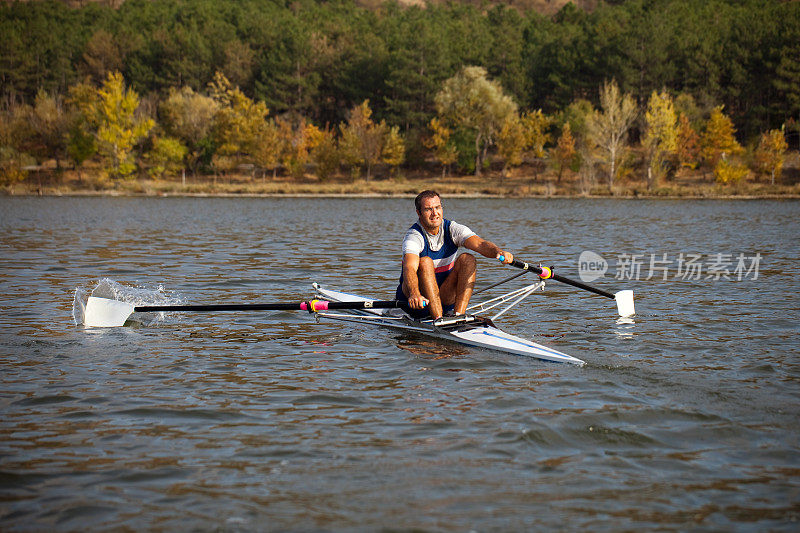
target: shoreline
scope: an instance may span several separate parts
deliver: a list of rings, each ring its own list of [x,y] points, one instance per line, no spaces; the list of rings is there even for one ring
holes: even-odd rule
[[[8,198],[53,198],[60,197],[93,198],[107,197],[118,198],[293,198],[370,199],[414,198],[416,193],[330,193],[326,192],[314,193],[237,193],[215,192],[187,192],[183,193],[169,192],[147,193],[124,191],[76,191],[62,192],[52,191],[40,193],[27,191],[13,194],[3,193],[2,196]],[[627,195],[574,194],[528,195],[472,192],[468,193],[441,193],[448,198],[475,199],[575,199],[646,200],[800,200],[800,194],[774,194],[672,195],[645,194]]]
[[[141,177],[125,180],[111,180],[95,170],[80,174],[73,170],[64,170],[59,173],[43,169],[30,175],[22,181],[0,187],[0,195],[11,197],[106,197],[267,198],[412,198],[424,189],[434,189],[443,196],[457,198],[549,198],[704,200],[800,199],[800,169],[793,165],[787,168],[782,183],[772,185],[762,180],[748,179],[732,184],[720,184],[710,180],[708,174],[700,171],[682,172],[671,179],[657,182],[648,188],[646,182],[637,178],[619,179],[612,185],[598,180],[586,181],[574,173],[565,174],[561,180],[549,172],[535,173],[529,168],[515,168],[505,176],[498,170],[489,170],[480,176],[468,175],[443,176],[439,173],[424,172],[378,177],[369,180],[340,175],[323,180],[310,173],[301,177],[279,176],[255,178],[251,175],[237,173],[214,177],[206,175],[178,178],[153,178]]]

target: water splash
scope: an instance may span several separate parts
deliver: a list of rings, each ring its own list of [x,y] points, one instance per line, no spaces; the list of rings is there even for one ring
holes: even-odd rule
[[[105,298],[126,302],[135,306],[144,305],[175,305],[183,303],[182,298],[173,291],[166,290],[163,285],[152,287],[127,286],[107,278],[103,278],[91,289],[76,287],[74,295],[72,315],[75,325],[83,325],[84,321],[86,302],[89,296]],[[149,326],[164,321],[168,315],[164,312],[157,312],[153,313],[136,313],[131,320],[145,326]]]

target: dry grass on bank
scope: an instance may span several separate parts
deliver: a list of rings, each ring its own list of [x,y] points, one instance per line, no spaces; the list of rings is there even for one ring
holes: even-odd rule
[[[725,197],[800,197],[800,153],[791,152],[779,184],[772,186],[766,177],[756,178],[752,173],[740,183],[726,185],[714,183],[711,173],[682,170],[673,179],[660,182],[649,189],[643,180],[634,178],[621,179],[611,188],[604,182],[587,182],[574,173],[566,172],[560,181],[553,172],[539,172],[534,164],[512,169],[505,178],[499,169],[492,169],[480,177],[465,175],[442,177],[440,171],[397,172],[393,177],[379,176],[368,181],[362,178],[354,179],[345,174],[321,180],[310,174],[298,179],[286,176],[256,178],[244,173],[215,178],[211,176],[187,177],[184,186],[180,177],[165,179],[138,178],[125,180],[102,179],[99,169],[88,167],[79,174],[71,170],[56,172],[52,165],[30,173],[25,181],[2,188],[6,195],[119,195],[142,196],[187,195],[244,195],[251,196],[322,195],[414,196],[422,189],[434,188],[444,195],[474,196],[525,197],[686,197],[704,198]]]

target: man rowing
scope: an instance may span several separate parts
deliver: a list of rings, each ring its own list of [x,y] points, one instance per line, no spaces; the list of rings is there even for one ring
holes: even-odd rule
[[[474,288],[476,277],[476,261],[474,255],[467,253],[458,254],[458,248],[462,246],[489,258],[503,258],[503,263],[510,264],[513,260],[513,255],[489,241],[483,239],[466,226],[444,218],[441,197],[436,191],[425,190],[414,199],[418,220],[406,233],[402,246],[403,252],[401,280],[396,292],[396,299],[408,302],[416,319],[429,315],[435,321],[445,314],[461,315],[465,313]]]

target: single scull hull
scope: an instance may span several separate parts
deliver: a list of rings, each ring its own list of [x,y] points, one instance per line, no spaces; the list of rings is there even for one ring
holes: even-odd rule
[[[373,309],[339,314],[331,313],[318,313],[321,317],[350,321],[375,324],[385,327],[407,331],[414,331],[425,335],[447,340],[470,346],[484,348],[548,361],[572,364],[581,366],[586,363],[579,359],[521,337],[510,334],[494,326],[489,320],[470,316],[465,320],[455,319],[447,324],[434,326],[431,322],[414,320],[400,310],[385,310]],[[317,283],[313,285],[319,297],[332,301],[369,301],[370,299],[355,295],[321,288]]]

